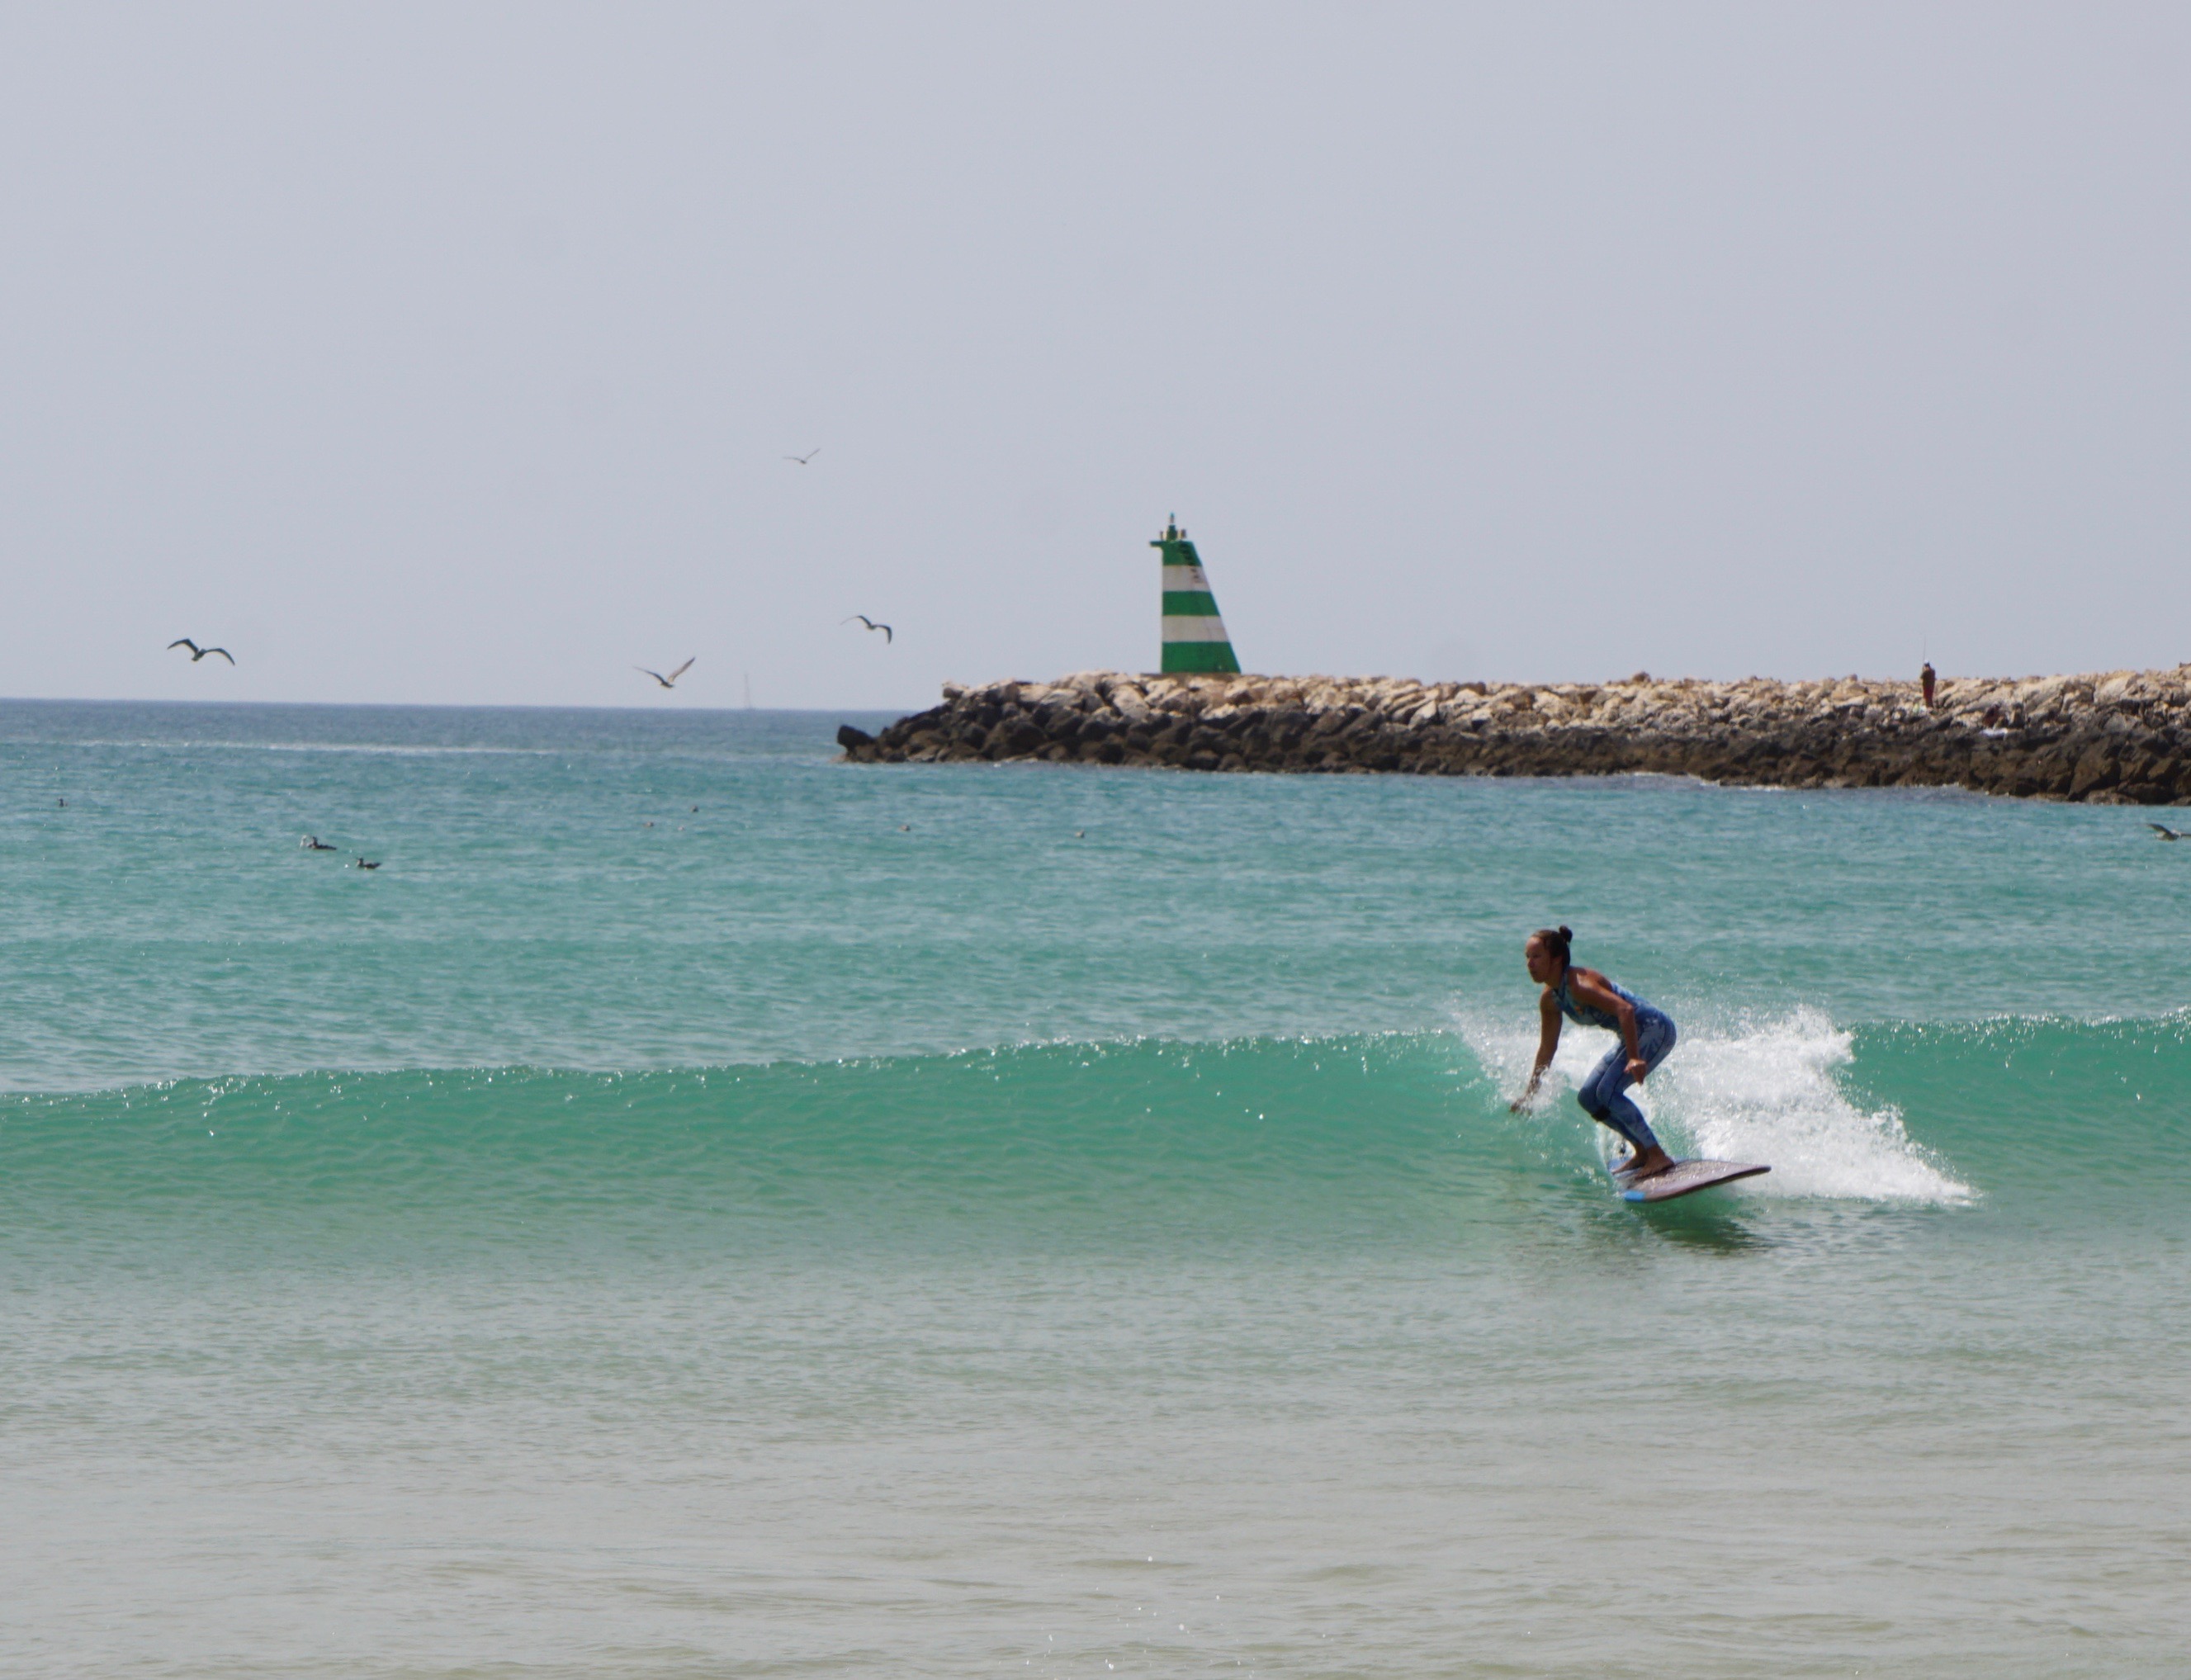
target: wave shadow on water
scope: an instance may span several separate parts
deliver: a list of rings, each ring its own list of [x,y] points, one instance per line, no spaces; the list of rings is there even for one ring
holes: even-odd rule
[[[1635,1205],[1634,1211],[1655,1238],[1675,1247],[1730,1256],[1761,1253],[1784,1246],[1781,1241],[1765,1233],[1748,1211],[1722,1201],[1709,1201],[1716,1193],[1706,1191],[1672,1203]]]

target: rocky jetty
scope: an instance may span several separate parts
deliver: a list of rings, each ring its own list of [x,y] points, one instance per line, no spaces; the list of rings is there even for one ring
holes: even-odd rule
[[[1851,679],[1805,682],[1658,681],[1645,674],[1603,684],[1427,683],[1406,680],[1079,673],[1051,683],[1008,681],[976,687],[945,685],[943,703],[869,736],[848,726],[838,733],[848,760],[889,763],[1025,760],[1229,772],[1561,776],[1654,772],[1734,783],[1807,787],[1955,786],[1995,794],[2097,803],[2191,804],[2191,663],[2166,670],[2013,680],[1942,681],[1928,709],[1916,684]]]

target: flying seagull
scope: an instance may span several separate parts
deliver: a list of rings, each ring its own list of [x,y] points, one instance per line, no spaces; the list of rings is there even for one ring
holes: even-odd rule
[[[677,680],[696,662],[696,655],[678,667],[666,676],[659,673],[643,667],[634,667],[653,678],[665,689],[673,688]]]
[[[306,834],[300,843],[302,848],[317,851],[332,851],[339,849],[335,846],[321,841],[316,834]]]
[[[226,649],[217,646],[199,647],[191,639],[185,637],[168,644],[168,652],[178,646],[190,648],[193,663],[196,663],[211,654],[219,654],[233,666],[236,663]]]
[[[2154,829],[2161,840],[2167,841],[2175,841],[2187,837],[2187,832],[2174,830],[2159,823],[2148,822],[2146,825]]]
[[[361,855],[356,857],[355,867],[363,870],[375,870],[381,867],[379,860],[367,860]]]
[[[880,624],[872,620],[863,614],[855,613],[842,620],[839,624],[848,624],[857,618],[870,631],[879,630],[885,634],[887,646],[894,641],[891,627],[885,624]]]
[[[817,446],[805,455],[787,455],[782,458],[805,466],[819,453],[820,446]]]

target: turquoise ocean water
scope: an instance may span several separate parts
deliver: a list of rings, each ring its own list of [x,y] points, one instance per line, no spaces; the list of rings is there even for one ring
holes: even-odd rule
[[[832,715],[10,703],[0,720],[0,1668],[60,1676],[1610,1676],[2179,1674],[2191,1622],[2191,846],[2159,845],[2138,814],[1930,794],[1730,791],[1680,783],[1211,777],[1036,766],[842,767]],[[1680,1149],[1772,1161],[1772,1176],[1656,1210],[1613,1201],[1571,1085],[1606,1041],[1572,1029],[1547,1102],[1508,1113],[1535,1037],[1521,938],[1563,920],[1588,960],[1671,1011],[1683,1038],[1643,1100]]]

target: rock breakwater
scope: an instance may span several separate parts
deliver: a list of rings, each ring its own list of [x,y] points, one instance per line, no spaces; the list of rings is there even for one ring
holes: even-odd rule
[[[1051,683],[1003,681],[976,687],[945,685],[943,703],[870,736],[847,726],[838,736],[851,761],[908,762],[1026,760],[1224,772],[1562,776],[1648,772],[1691,776],[1719,783],[1804,787],[1955,786],[2000,794],[2122,805],[2191,804],[2191,663],[2167,670],[1942,683],[1929,709],[1915,682],[1653,680],[1647,675],[1602,684],[1427,683],[1405,680],[1078,673]]]

